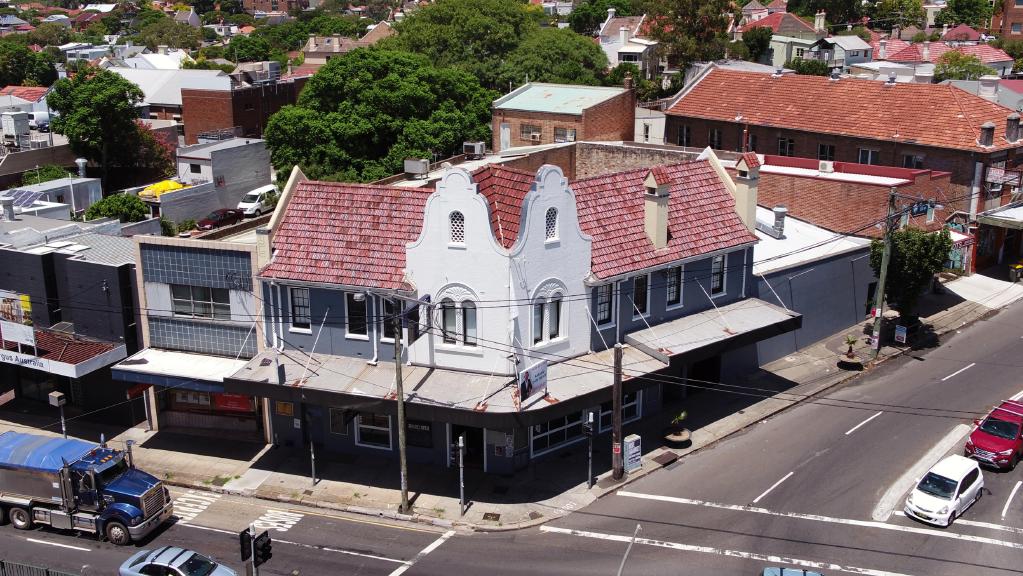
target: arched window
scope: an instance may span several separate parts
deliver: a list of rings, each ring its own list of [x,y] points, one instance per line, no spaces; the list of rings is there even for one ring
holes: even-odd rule
[[[441,326],[443,341],[446,343],[453,344],[457,342],[457,312],[454,301],[450,299],[445,299],[440,302],[441,318]]]
[[[558,238],[558,209],[551,207],[546,211],[545,224],[546,240],[553,240]]]
[[[461,307],[463,326],[464,331],[463,338],[463,344],[466,346],[477,346],[477,329],[476,306],[472,301],[466,300],[461,303]]]
[[[549,300],[547,304],[548,310],[548,333],[549,339],[554,340],[560,336],[561,309],[562,299],[561,294],[557,294]]]
[[[454,244],[465,244],[465,228],[464,215],[458,211],[450,212],[449,219],[450,242]]]
[[[533,344],[539,344],[557,339],[562,336],[561,332],[562,310],[562,296],[559,292],[547,297],[543,297],[534,302],[532,312]]]

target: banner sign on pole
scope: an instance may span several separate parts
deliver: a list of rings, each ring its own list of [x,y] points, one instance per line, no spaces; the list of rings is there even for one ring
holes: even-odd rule
[[[34,331],[31,315],[32,307],[29,295],[0,290],[0,329],[4,340],[35,346]]]

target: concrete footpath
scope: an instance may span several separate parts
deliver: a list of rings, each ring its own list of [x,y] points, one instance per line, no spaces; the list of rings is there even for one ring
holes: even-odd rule
[[[865,372],[838,368],[839,358],[845,355],[847,333],[859,337],[854,351],[866,361],[866,372],[875,364],[915,349],[884,346],[875,362],[863,336],[866,323],[854,326],[766,366],[739,385],[691,387],[686,398],[666,405],[663,415],[625,426],[625,434],[640,434],[645,451],[641,468],[617,483],[610,478],[610,437],[606,434],[595,437],[593,466],[598,476],[594,488],[587,487],[587,442],[580,442],[510,477],[486,475],[476,469],[465,471],[465,493],[470,506],[460,515],[458,470],[410,464],[408,476],[413,515],[399,515],[398,465],[388,459],[361,456],[317,457],[315,482],[311,478],[311,455],[222,437],[212,438],[166,432],[151,433],[142,428],[112,430],[78,418],[69,422],[69,434],[96,442],[103,433],[111,445],[122,448],[128,440],[135,440],[134,455],[138,466],[174,485],[296,503],[341,511],[487,531],[516,529],[536,525],[566,514],[685,455],[707,447],[724,438]],[[922,347],[935,346],[939,338],[1023,297],[1023,286],[979,276],[956,279],[944,285],[943,294],[926,294],[920,303]],[[12,429],[58,434],[61,428],[50,411],[17,400],[0,410],[0,431]],[[691,443],[682,448],[663,446],[663,428],[681,409],[689,413],[686,426],[692,430]]]

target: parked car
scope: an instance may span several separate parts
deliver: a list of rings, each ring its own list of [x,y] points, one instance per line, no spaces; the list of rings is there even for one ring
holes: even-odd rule
[[[913,490],[907,499],[904,510],[907,515],[927,523],[946,527],[951,525],[955,518],[964,513],[972,504],[980,499],[983,493],[984,480],[978,462],[959,455],[950,455],[930,469]]]
[[[196,223],[199,230],[209,230],[236,223],[243,219],[243,215],[241,211],[237,209],[225,209],[216,210],[212,212],[205,218]]]
[[[1023,403],[1006,399],[982,420],[975,421],[976,427],[970,435],[965,446],[965,456],[971,457],[984,464],[998,468],[1014,469],[1023,456]]]
[[[253,190],[247,193],[238,204],[237,209],[242,211],[245,216],[259,216],[272,209],[267,201],[269,195],[278,193],[276,185],[268,185]]]
[[[132,556],[122,564],[119,570],[119,576],[238,576],[235,571],[205,556],[193,551],[177,547],[168,546],[154,550],[141,550]]]
[[[42,133],[46,133],[50,132],[50,126],[48,121],[41,121],[37,123],[37,128],[38,132]]]
[[[823,576],[821,573],[791,568],[769,567],[763,570],[762,576]]]

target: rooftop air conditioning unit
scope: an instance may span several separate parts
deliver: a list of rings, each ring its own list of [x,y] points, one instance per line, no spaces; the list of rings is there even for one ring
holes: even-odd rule
[[[824,173],[830,173],[834,172],[834,165],[833,161],[827,161],[823,160],[819,162],[819,172]]]
[[[482,158],[485,154],[485,144],[481,141],[476,142],[463,142],[463,154],[470,159],[477,159]]]
[[[539,143],[541,140],[541,133],[535,132],[534,132],[530,134],[530,141],[532,142]]]
[[[430,164],[428,159],[404,159],[404,172],[411,178],[424,177],[429,173]]]

